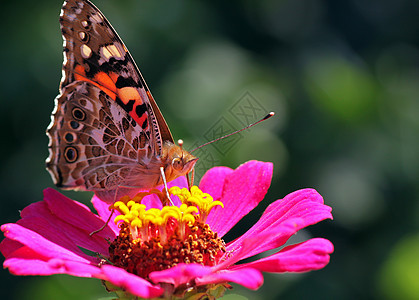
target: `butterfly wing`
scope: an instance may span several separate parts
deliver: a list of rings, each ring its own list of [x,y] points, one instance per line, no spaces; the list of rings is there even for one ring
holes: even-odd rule
[[[167,125],[142,76],[127,49],[111,25],[99,10],[90,2],[86,0],[69,0],[64,3],[60,17],[61,28],[64,41],[64,55],[63,76],[61,84],[61,89],[76,80],[90,82],[102,89],[132,117],[143,129],[146,134],[151,140],[153,148],[157,155],[161,153],[162,143],[167,140],[173,143],[173,138]]]
[[[146,84],[125,46],[109,23],[99,10],[87,0],[69,0],[64,3],[60,18],[61,29],[64,41],[64,54],[63,75],[60,86],[60,93],[56,99],[56,104],[47,133],[50,138],[50,154],[46,165],[58,187],[99,191],[113,190],[120,185],[152,185],[152,181],[159,175],[149,171],[149,163],[162,153],[163,141],[174,141],[165,121]],[[143,183],[137,182],[140,177]]]

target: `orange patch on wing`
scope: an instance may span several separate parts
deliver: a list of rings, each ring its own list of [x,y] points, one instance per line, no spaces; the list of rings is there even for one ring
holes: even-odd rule
[[[75,80],[85,81],[93,84],[105,92],[110,97],[114,100],[116,99],[116,88],[114,83],[112,82],[114,89],[114,90],[109,89],[108,86],[107,86],[102,85],[110,82],[106,80],[111,80],[111,78],[104,73],[102,72],[97,74],[99,74],[103,73],[108,79],[103,76],[102,76],[98,78],[102,81],[97,82],[92,80],[88,78],[85,72],[85,70],[81,65],[77,65],[74,70],[75,75],[74,73]],[[98,80],[95,78],[98,76],[95,76],[94,80]],[[109,87],[112,88],[112,86]]]
[[[114,72],[110,72],[109,75],[113,82],[116,84],[117,81],[119,76],[118,74]]]
[[[116,87],[114,82],[109,75],[104,72],[100,72],[96,74],[94,78],[97,83],[102,86],[108,89],[114,93],[116,93]]]
[[[144,121],[144,119],[147,119],[147,115],[145,114],[141,116],[138,116],[136,112],[136,107],[143,104],[144,103],[142,98],[137,89],[133,87],[122,87],[124,88],[117,89],[119,97],[124,104],[128,104],[130,100],[131,101],[133,100],[135,101],[133,105],[132,111],[129,112],[129,113],[137,123],[141,126],[141,125]]]
[[[83,67],[80,65],[76,65],[75,70],[74,68],[75,72],[75,77],[80,76],[86,77],[84,76],[86,76],[84,67]],[[80,79],[75,78],[78,80]]]
[[[118,88],[118,93],[119,97],[123,103],[127,104],[130,100],[135,100],[135,102],[137,105],[141,105],[143,102],[141,97],[136,88],[132,87],[124,87],[119,89]]]

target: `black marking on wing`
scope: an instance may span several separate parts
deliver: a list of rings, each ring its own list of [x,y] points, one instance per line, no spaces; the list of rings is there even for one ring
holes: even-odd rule
[[[129,100],[127,104],[126,104],[118,97],[116,97],[116,100],[115,100],[117,104],[121,106],[126,112],[129,112],[133,110],[133,106],[135,102],[135,100]]]
[[[124,78],[126,77],[120,76],[119,76],[115,84],[116,86],[116,88],[130,87],[134,87],[138,85],[137,84],[132,77]]]

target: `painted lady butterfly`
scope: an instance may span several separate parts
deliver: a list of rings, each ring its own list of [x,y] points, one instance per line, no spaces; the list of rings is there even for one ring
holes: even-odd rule
[[[104,200],[112,203],[117,196],[118,188],[129,187],[145,189],[152,188],[163,183],[163,173],[167,181],[189,174],[198,159],[175,144],[169,129],[142,76],[127,49],[110,24],[99,10],[89,0],[69,0],[64,3],[60,17],[64,51],[63,75],[60,86],[60,93],[55,100],[55,106],[47,133],[50,140],[47,167],[56,185],[63,188],[93,191]]]

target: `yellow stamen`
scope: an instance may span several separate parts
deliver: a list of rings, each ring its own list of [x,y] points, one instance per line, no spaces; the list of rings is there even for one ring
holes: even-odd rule
[[[144,197],[151,194],[155,194],[160,197],[164,197],[163,193],[158,190],[154,189],[149,192],[141,192],[131,199],[127,196],[122,197],[119,201],[115,202],[111,207],[121,213],[114,220],[115,223],[125,223],[131,231],[133,239],[140,239],[145,242],[151,237],[160,235],[162,243],[165,243],[167,235],[177,232],[182,240],[183,239],[186,228],[195,226],[196,222],[204,223],[208,215],[212,208],[218,205],[223,207],[222,201],[214,201],[210,195],[201,191],[197,186],[192,186],[190,192],[187,188],[171,187],[170,194],[178,196],[182,204],[179,207],[175,206],[165,206],[161,209],[153,208],[148,209],[141,202]]]
[[[178,196],[181,202],[185,204],[196,206],[199,210],[199,221],[205,223],[207,217],[213,207],[218,206],[224,207],[222,201],[214,201],[212,197],[208,193],[204,193],[196,186],[192,186],[190,191],[185,188],[181,189],[178,187],[173,187],[168,191],[173,195]]]

